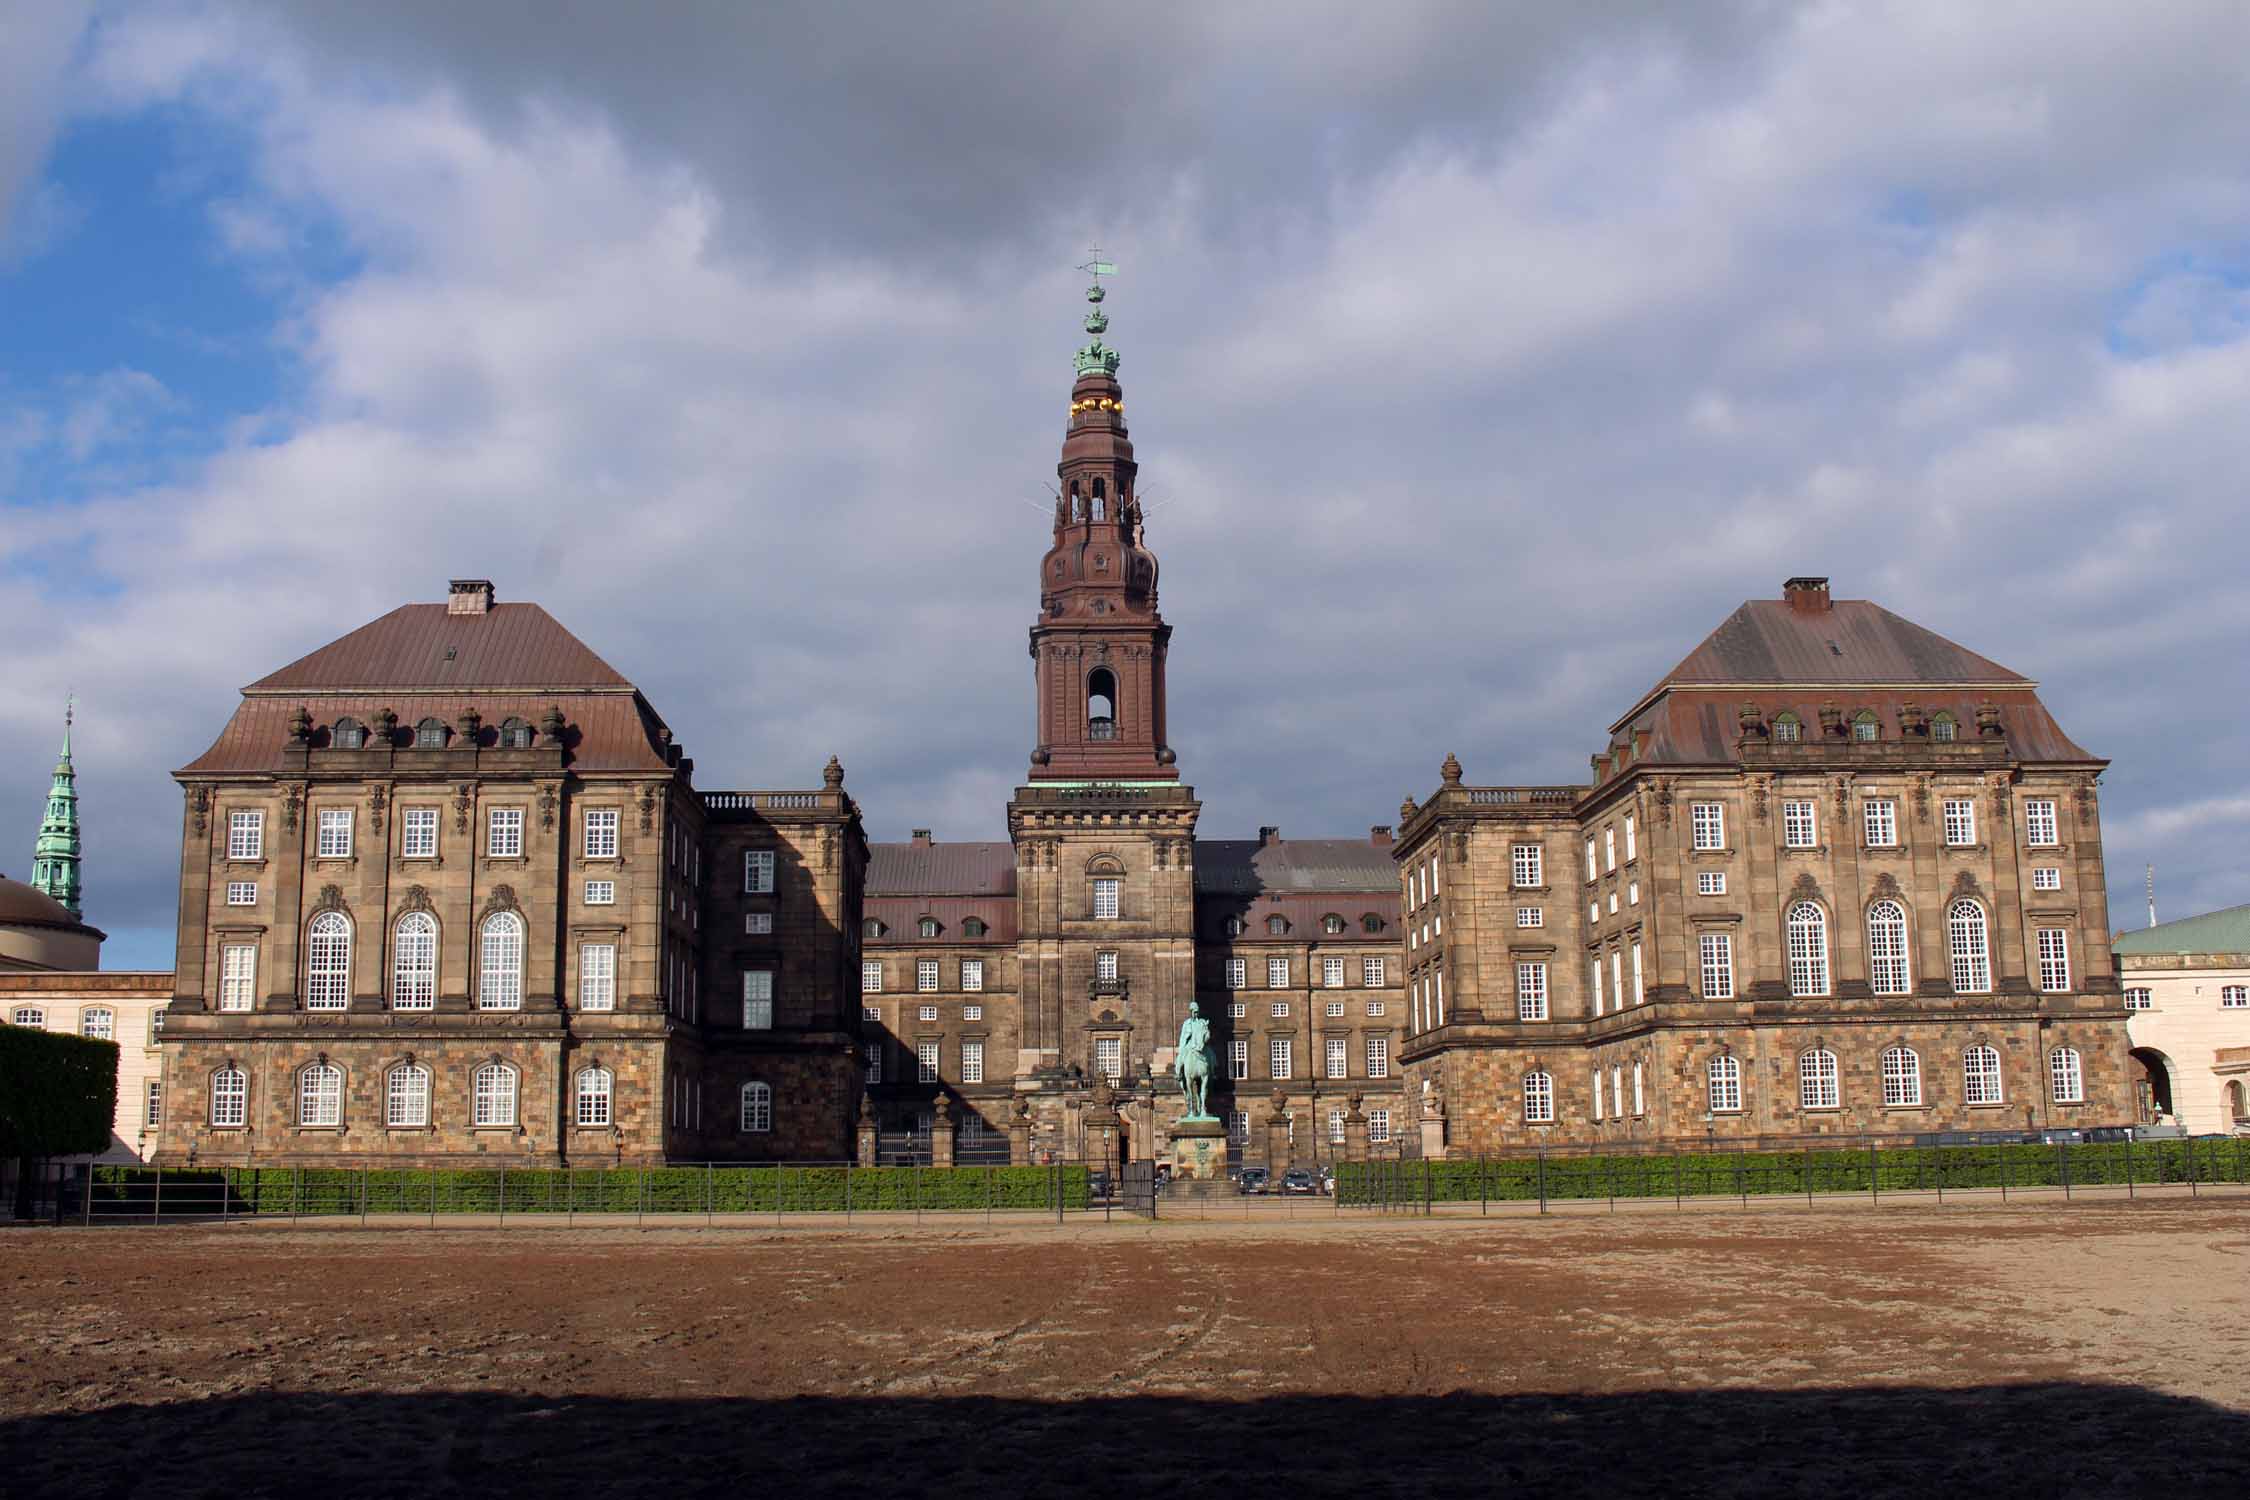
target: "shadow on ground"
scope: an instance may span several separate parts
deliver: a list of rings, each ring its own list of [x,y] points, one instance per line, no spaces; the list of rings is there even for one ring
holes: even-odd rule
[[[1164,1497],[1435,1495],[1915,1496],[2236,1495],[2250,1482],[2250,1415],[2128,1386],[2051,1384],[1954,1389],[1882,1388],[1567,1396],[1222,1399],[1123,1397],[1063,1403],[993,1398],[640,1399],[437,1393],[406,1395],[258,1394],[0,1421],[0,1491],[22,1497],[259,1496],[890,1496],[1132,1495]]]

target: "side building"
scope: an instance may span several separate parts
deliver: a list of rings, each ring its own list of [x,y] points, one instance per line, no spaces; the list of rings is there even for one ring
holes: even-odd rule
[[[2136,1119],[2175,1122],[2189,1134],[2250,1133],[2250,905],[2238,906],[2119,935],[2115,942],[2135,1068]]]
[[[1433,1155],[1555,1143],[1620,1145],[2091,1125],[2133,1118],[2123,1003],[2110,949],[2095,780],[2105,765],[2062,732],[2027,679],[1866,601],[1832,601],[1825,578],[1795,578],[1779,599],[1749,601],[1617,720],[1585,786],[1469,786],[1451,756],[1429,800],[1403,807],[1398,857],[1406,924],[1409,1036],[1404,1055],[1423,1150]]]

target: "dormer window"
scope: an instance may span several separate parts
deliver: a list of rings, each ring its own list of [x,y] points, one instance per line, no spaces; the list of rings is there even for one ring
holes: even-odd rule
[[[888,930],[886,925],[881,920],[874,918],[868,918],[863,921],[863,937],[873,939],[885,936]]]
[[[1230,916],[1225,920],[1224,927],[1225,935],[1230,938],[1241,936],[1245,930],[1245,924],[1239,916]]]
[[[347,717],[338,721],[332,731],[331,744],[335,749],[356,750],[365,747],[366,730],[357,720]]]
[[[1277,914],[1268,917],[1265,928],[1270,936],[1283,936],[1289,931],[1289,924],[1283,916]]]
[[[1956,719],[1949,713],[1942,711],[1932,716],[1930,723],[1930,738],[1935,742],[1951,743],[1957,739],[1958,728]]]
[[[509,718],[500,726],[498,746],[504,749],[530,749],[533,745],[533,731],[529,723],[519,718]]]
[[[415,733],[415,746],[419,749],[442,749],[446,742],[447,728],[443,721],[433,716],[418,721]]]
[[[1851,727],[1852,737],[1855,742],[1876,742],[1879,738],[1879,723],[1874,713],[1868,710],[1863,710],[1854,716]]]
[[[1323,931],[1332,935],[1344,933],[1346,924],[1340,915],[1331,913],[1324,916],[1322,920]]]
[[[1384,927],[1384,921],[1380,916],[1373,913],[1363,914],[1361,921],[1362,928],[1365,933],[1372,934],[1380,933]]]
[[[1778,743],[1799,743],[1802,739],[1802,722],[1792,713],[1784,712],[1775,716],[1772,722],[1772,739]]]
[[[971,917],[964,920],[962,926],[963,936],[973,938],[980,938],[986,936],[988,931],[987,924],[979,918]]]
[[[939,924],[934,917],[925,916],[918,921],[918,935],[924,939],[935,938],[939,935]]]

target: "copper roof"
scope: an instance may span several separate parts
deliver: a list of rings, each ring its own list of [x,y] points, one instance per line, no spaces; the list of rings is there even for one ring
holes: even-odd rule
[[[1197,893],[1346,892],[1398,895],[1398,877],[1389,846],[1376,846],[1364,839],[1197,840],[1194,853]]]
[[[446,691],[511,689],[536,692],[604,690],[630,692],[631,684],[542,608],[532,603],[495,604],[485,613],[455,614],[444,604],[406,604],[248,685],[246,694],[371,691]]]
[[[565,742],[572,771],[667,771],[667,753],[656,738],[657,722],[636,694],[518,693],[466,687],[440,695],[389,693],[381,695],[320,696],[309,706],[315,709],[316,742],[342,717],[351,716],[364,725],[382,708],[396,713],[402,729],[411,729],[421,718],[436,717],[451,725],[464,708],[475,707],[490,727],[516,716],[536,725],[550,706],[561,706],[568,726]],[[212,746],[179,773],[271,773],[289,742],[289,721],[300,701],[294,696],[245,696]]]
[[[867,896],[924,895],[1013,895],[1016,888],[1014,847],[1007,841],[990,842],[870,843],[865,888]]]
[[[2250,954],[2250,905],[2240,905],[2118,935],[2113,943],[2113,952],[2122,957],[2161,954]]]

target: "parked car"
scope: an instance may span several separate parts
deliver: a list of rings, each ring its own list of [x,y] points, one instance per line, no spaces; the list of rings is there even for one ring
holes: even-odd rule
[[[2128,1142],[2135,1139],[2135,1128],[2127,1125],[2091,1126],[2084,1131],[2085,1140],[2094,1143],[2109,1143]]]
[[[1090,1170],[1088,1182],[1090,1198],[1095,1201],[1106,1200],[1112,1196],[1113,1188],[1111,1173],[1102,1169]]]
[[[1245,1167],[1241,1171],[1238,1181],[1238,1190],[1242,1195],[1264,1194],[1271,1191],[1269,1170],[1262,1167]]]
[[[2042,1144],[2054,1145],[2058,1144],[2069,1145],[2084,1143],[2088,1138],[2087,1131],[2077,1128],[2050,1128],[2040,1132],[2040,1140]]]
[[[1318,1181],[1314,1173],[1308,1169],[1294,1168],[1286,1171],[1282,1179],[1282,1192],[1286,1195],[1313,1195],[1319,1192]]]

